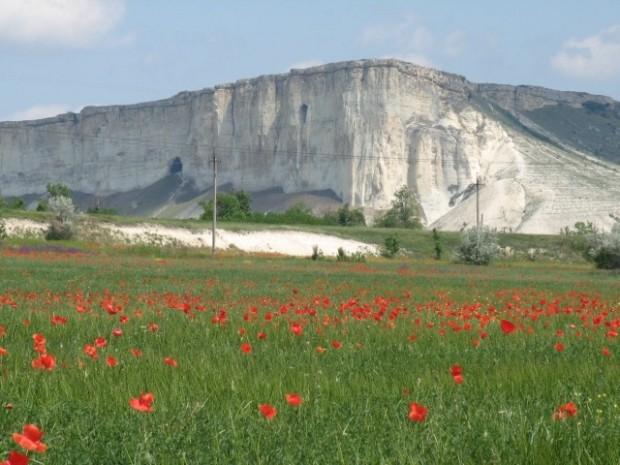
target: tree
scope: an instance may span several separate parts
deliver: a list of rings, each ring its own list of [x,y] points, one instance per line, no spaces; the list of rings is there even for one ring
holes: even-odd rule
[[[59,183],[51,183],[47,185],[47,189],[48,193],[51,198],[61,197],[65,197],[70,198],[71,196],[71,192],[69,188],[65,184]]]
[[[342,207],[337,210],[337,220],[339,225],[346,226],[365,226],[365,219],[363,214],[360,209],[351,209],[346,202]]]
[[[390,227],[421,228],[421,224],[418,217],[418,206],[414,194],[409,190],[408,186],[404,185],[394,194],[391,207],[378,222],[378,225],[385,227]]]
[[[250,205],[251,200],[249,194],[243,191],[228,193],[222,193],[217,196],[217,219],[228,221],[238,221],[246,219],[251,214]],[[213,200],[208,200],[210,201],[201,203],[204,211],[200,218],[204,220],[208,220],[212,218],[213,210]]]
[[[436,228],[433,228],[432,233],[434,244],[435,257],[436,261],[441,259],[442,251],[442,247],[439,234]]]

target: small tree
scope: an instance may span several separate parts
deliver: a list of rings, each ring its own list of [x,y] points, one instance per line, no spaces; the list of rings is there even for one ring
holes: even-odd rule
[[[65,196],[58,196],[50,198],[48,205],[50,210],[55,216],[47,230],[46,239],[51,240],[67,240],[72,238],[74,234],[74,227],[73,223],[75,215],[75,208],[71,199]]]
[[[455,252],[457,260],[467,264],[482,265],[488,265],[492,259],[499,253],[499,247],[497,241],[497,237],[494,231],[489,228],[484,226],[468,228],[462,232],[461,241]]]
[[[398,238],[393,235],[389,235],[391,236],[386,237],[382,251],[382,255],[387,258],[393,258],[400,250],[400,242]]]
[[[418,208],[414,193],[409,190],[408,186],[404,185],[394,194],[391,207],[379,220],[377,225],[385,227],[397,227],[412,228],[417,229],[422,227],[418,217]]]
[[[245,219],[251,214],[250,205],[250,195],[243,191],[237,191],[239,192],[223,193],[217,195],[217,208],[216,212],[218,220],[237,221]],[[213,200],[208,200],[210,201],[201,203],[204,211],[200,218],[204,220],[211,220],[213,213]]]
[[[65,184],[59,183],[51,183],[47,185],[47,190],[50,198],[62,197],[71,198],[71,192],[69,188]]]

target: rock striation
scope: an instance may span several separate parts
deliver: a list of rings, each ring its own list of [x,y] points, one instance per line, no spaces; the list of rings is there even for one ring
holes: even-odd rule
[[[215,154],[219,162],[218,175],[221,185],[258,193],[278,189],[284,194],[327,192],[335,199],[364,209],[369,216],[389,207],[394,192],[405,183],[416,193],[426,225],[454,230],[475,222],[475,205],[472,187],[479,177],[482,183],[480,200],[485,223],[507,230],[556,234],[561,227],[589,219],[604,229],[613,223],[609,213],[620,215],[620,103],[606,97],[529,87],[471,83],[463,77],[395,60],[362,60],[331,64],[251,79],[192,92],[183,92],[161,101],[121,106],[86,107],[82,111],[34,121],[0,123],[0,187],[3,196],[24,196],[43,193],[48,182],[62,182],[86,196],[114,199],[134,212],[156,215],[188,216],[197,213],[196,203],[211,186],[211,157]],[[141,193],[160,185],[174,186],[149,203]]]

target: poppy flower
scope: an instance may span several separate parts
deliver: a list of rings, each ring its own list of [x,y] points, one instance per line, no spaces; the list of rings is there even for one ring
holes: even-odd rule
[[[241,351],[245,354],[249,354],[252,352],[252,348],[250,344],[248,343],[242,343],[240,347]]]
[[[554,345],[554,349],[558,352],[563,352],[565,348],[564,344],[563,344],[560,342],[559,342]]]
[[[507,320],[501,320],[500,324],[502,332],[505,334],[509,334],[515,331],[516,330],[516,326],[511,322]]]
[[[31,364],[34,369],[37,369],[51,371],[56,367],[56,358],[51,355],[44,353],[34,360],[33,360]]]
[[[130,351],[133,356],[137,358],[141,357],[143,354],[142,350],[141,350],[138,348],[132,348],[131,351]]]
[[[53,315],[51,319],[51,323],[53,326],[62,325],[66,324],[68,320],[66,317],[63,317],[59,315]]]
[[[288,393],[284,396],[289,405],[296,407],[300,406],[303,402],[303,399],[299,394],[295,393]]]
[[[0,462],[0,465],[28,465],[29,461],[28,457],[19,453],[15,451],[11,451],[8,456],[8,458],[6,461]]]
[[[94,346],[89,344],[85,344],[83,348],[83,353],[89,357],[95,360],[99,358],[98,357],[97,348]]]
[[[103,337],[97,337],[95,341],[95,346],[98,348],[104,348],[106,347],[108,343],[106,339]]]
[[[267,338],[267,334],[264,332],[259,332],[257,336],[259,340],[265,340]]]
[[[157,332],[159,329],[159,325],[156,323],[149,323],[148,328],[149,331],[153,333]]]
[[[291,331],[297,336],[301,336],[303,333],[303,327],[298,323],[292,323],[290,326]]]
[[[121,328],[114,328],[112,331],[112,335],[115,337],[119,337],[122,336],[123,332]]]
[[[130,399],[129,403],[132,408],[137,411],[144,412],[153,412],[154,410],[152,406],[154,399],[154,395],[149,392],[145,393],[142,393],[138,398],[134,398]]]
[[[342,348],[342,343],[340,341],[334,340],[331,342],[331,346],[335,349],[339,349]]]
[[[25,450],[42,453],[47,450],[47,446],[43,443],[41,441],[43,433],[35,424],[26,424],[23,429],[23,433],[13,433],[12,440]]]
[[[0,356],[4,356],[8,355],[8,350],[2,347],[0,347]]]
[[[424,422],[428,413],[428,409],[420,404],[414,402],[409,405],[409,412],[408,417],[410,421],[417,422]]]
[[[108,356],[106,359],[106,364],[111,368],[117,366],[118,362],[118,361],[116,358],[112,356]]]
[[[321,346],[319,346],[316,348],[316,352],[319,353],[323,353],[327,351],[327,349]]]
[[[555,410],[553,415],[553,419],[557,421],[562,421],[567,419],[567,418],[576,416],[578,412],[577,406],[572,402],[568,402],[568,403],[561,405]]]
[[[164,363],[169,366],[174,368],[178,366],[178,364],[176,360],[174,358],[170,357],[165,357],[164,359]]]
[[[609,348],[605,347],[601,350],[601,354],[606,357],[610,357],[611,356],[611,352],[610,352]]]
[[[452,376],[455,383],[459,385],[463,383],[464,379],[463,374],[462,375],[463,370],[461,366],[457,364],[456,364],[451,367],[451,376]]]
[[[260,404],[259,407],[259,411],[262,416],[268,420],[272,420],[277,414],[277,409],[273,406],[269,404]]]

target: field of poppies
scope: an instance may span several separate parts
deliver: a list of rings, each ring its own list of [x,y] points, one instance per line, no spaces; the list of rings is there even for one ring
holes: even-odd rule
[[[356,264],[271,257],[225,256],[214,258],[140,255],[131,250],[63,249],[5,246],[0,252],[0,463],[7,464],[546,464],[619,464],[620,456],[620,275],[595,271],[587,264],[503,262],[487,267],[468,267],[445,262],[379,260]]]

